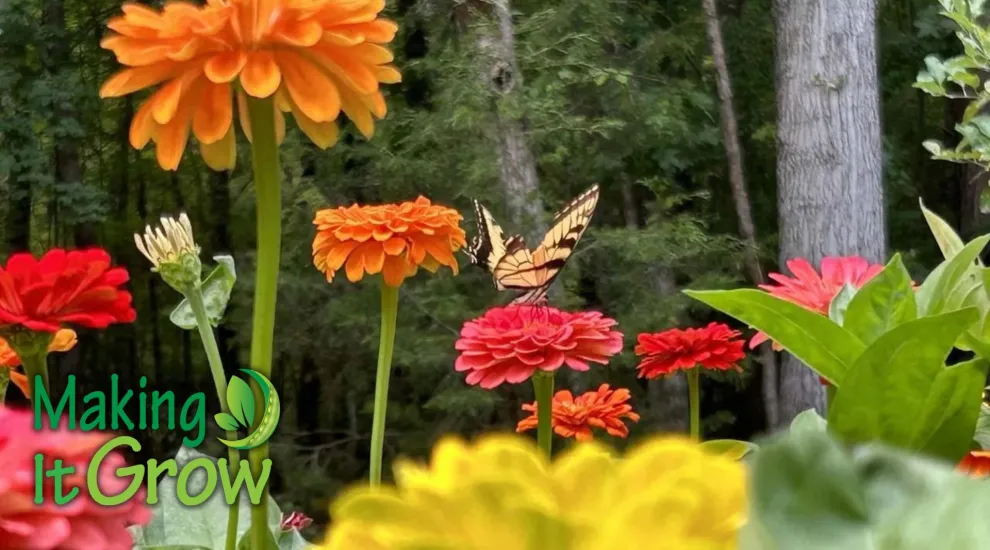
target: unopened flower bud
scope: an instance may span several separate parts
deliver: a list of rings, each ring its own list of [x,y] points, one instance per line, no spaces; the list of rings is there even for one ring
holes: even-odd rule
[[[189,218],[184,212],[178,219],[163,216],[159,227],[153,228],[147,225],[144,235],[135,234],[135,242],[138,249],[154,265],[153,270],[159,273],[170,286],[183,293],[200,285],[201,281],[202,266],[199,256],[200,249],[195,243]]]

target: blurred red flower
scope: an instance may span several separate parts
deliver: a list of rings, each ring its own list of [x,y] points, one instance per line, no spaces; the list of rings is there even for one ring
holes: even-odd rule
[[[577,371],[588,371],[591,363],[607,364],[609,358],[622,350],[622,333],[611,329],[618,323],[598,312],[566,312],[548,306],[512,305],[489,309],[482,317],[465,323],[454,347],[461,352],[454,365],[457,372],[467,372],[466,383],[491,389],[505,382],[518,383],[526,381],[538,370],[552,372],[565,365]]]
[[[104,328],[113,323],[133,322],[137,315],[131,304],[131,294],[118,288],[129,280],[126,269],[111,266],[109,253],[101,249],[70,251],[52,248],[39,259],[28,253],[13,254],[8,260],[6,266],[0,267],[0,325],[17,325],[36,332],[56,332],[65,324],[73,324],[91,328]]]
[[[597,391],[589,391],[574,399],[570,391],[564,390],[556,393],[553,398],[551,422],[555,433],[562,437],[573,437],[580,441],[593,440],[592,427],[603,429],[610,435],[624,438],[628,436],[628,428],[622,419],[628,419],[637,423],[640,417],[628,403],[630,396],[629,389],[611,390],[609,384],[602,384]],[[538,407],[535,403],[522,405],[523,410],[532,414],[518,423],[515,431],[520,432],[538,428]]]
[[[768,277],[778,284],[760,284],[760,288],[774,296],[791,302],[811,311],[828,316],[831,302],[847,283],[858,289],[883,270],[884,266],[879,264],[871,264],[864,258],[855,255],[847,257],[825,257],[821,263],[821,274],[819,275],[808,261],[802,258],[793,259],[786,262],[788,268],[795,277],[791,277],[778,273],[770,273]],[[754,348],[768,339],[767,335],[759,331],[749,342],[750,349]]]
[[[979,478],[983,478],[990,477],[990,451],[970,451],[957,466],[957,470],[972,477]]]
[[[0,492],[0,549],[57,550],[81,549],[130,550],[134,544],[127,526],[148,523],[151,512],[143,503],[143,491],[127,502],[111,507],[95,504],[85,486],[88,470],[93,454],[112,436],[94,432],[71,432],[67,430],[33,429],[33,413],[0,407]],[[46,501],[35,505],[35,457],[38,453],[44,456],[44,467],[49,470],[57,459],[66,467],[73,468],[75,473],[62,478],[63,495],[79,488],[79,494],[67,504],[57,505],[52,498],[55,480],[46,477],[43,489]],[[117,469],[126,465],[123,456],[113,451],[100,465],[97,482],[104,493],[112,495],[120,494],[129,484],[129,478],[116,476]]]
[[[745,357],[743,341],[735,339],[741,334],[726,325],[712,322],[706,328],[672,329],[654,334],[644,333],[639,335],[635,353],[643,358],[638,366],[638,377],[652,379],[696,367],[715,370],[739,370],[737,363]]]

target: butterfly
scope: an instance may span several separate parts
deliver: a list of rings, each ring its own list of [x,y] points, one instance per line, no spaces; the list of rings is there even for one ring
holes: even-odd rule
[[[466,251],[472,262],[488,270],[492,275],[497,289],[523,291],[511,303],[516,304],[534,304],[544,302],[549,288],[562,269],[590,222],[599,198],[599,188],[596,184],[571,201],[556,214],[549,230],[537,247],[531,250],[526,246],[523,237],[517,235],[505,240],[502,229],[488,210],[479,201],[474,201],[478,228],[478,233]]]

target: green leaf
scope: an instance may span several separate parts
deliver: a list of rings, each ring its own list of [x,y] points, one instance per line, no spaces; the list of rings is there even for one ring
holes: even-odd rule
[[[255,417],[255,403],[254,396],[247,382],[234,375],[229,381],[226,394],[227,405],[233,415],[242,426],[249,428],[253,424]]]
[[[792,421],[789,428],[791,433],[816,432],[825,432],[827,428],[827,421],[819,415],[815,409],[808,409],[797,415]]]
[[[713,454],[725,456],[734,460],[739,460],[751,453],[758,451],[759,447],[755,444],[750,442],[730,439],[721,439],[705,441],[699,445],[707,452]]]
[[[236,431],[239,426],[237,420],[230,414],[221,412],[216,414],[214,418],[218,426],[223,429],[229,431]]]
[[[971,449],[981,409],[981,395],[990,365],[986,359],[978,358],[942,370],[936,379],[922,418],[929,426],[934,426],[934,432],[920,449],[926,454],[946,459],[952,463],[958,462]]]
[[[878,337],[899,325],[917,318],[917,309],[911,277],[898,254],[893,257],[884,270],[864,285],[851,300],[845,312],[843,327],[867,345],[873,343]]]
[[[690,296],[738,319],[763,332],[831,383],[838,386],[847,370],[864,350],[865,345],[853,335],[824,316],[807,310],[795,304],[754,289],[740,289],[725,291],[684,291]]]
[[[944,361],[957,338],[977,320],[977,310],[968,308],[960,311],[919,319],[902,324],[878,338],[857,360],[838,389],[830,408],[828,418],[829,429],[849,442],[879,441],[906,449],[922,449],[930,438],[941,428],[942,422],[933,409],[946,396],[944,383],[935,383],[945,369]]]
[[[234,261],[231,256],[223,255],[214,257],[218,264],[202,283],[202,293],[206,312],[212,326],[218,326],[227,307],[236,278]],[[196,319],[188,302],[185,298],[171,313],[170,318],[172,323],[186,330],[192,330],[196,328]]]
[[[833,298],[829,307],[829,318],[838,325],[842,326],[847,307],[857,292],[857,287],[847,283],[842,288]]]
[[[951,300],[953,295],[959,296],[960,285],[978,275],[977,258],[990,239],[990,234],[973,240],[952,256],[944,261],[938,268],[932,272],[922,285],[923,292],[919,291],[918,300],[919,311],[926,315],[933,315],[950,311],[956,306]]]
[[[950,259],[964,248],[964,243],[951,226],[942,218],[925,207],[923,201],[919,199],[919,204],[928,225],[945,259]]]
[[[983,403],[980,408],[979,415],[973,439],[979,446],[983,450],[990,450],[990,405]]]
[[[293,530],[281,534],[278,540],[278,546],[279,550],[315,550],[317,547],[305,540],[297,530]]]

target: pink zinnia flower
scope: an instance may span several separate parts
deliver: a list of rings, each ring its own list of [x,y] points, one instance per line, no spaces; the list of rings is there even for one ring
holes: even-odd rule
[[[312,524],[313,520],[307,516],[299,512],[292,512],[287,515],[283,513],[280,520],[280,531],[285,532],[289,532],[294,530],[299,531],[307,527]]]
[[[828,316],[831,302],[847,283],[859,289],[883,270],[884,266],[879,264],[871,264],[864,258],[856,256],[846,257],[825,257],[821,263],[821,275],[819,275],[808,261],[802,258],[789,260],[785,263],[795,277],[789,277],[779,273],[770,273],[768,277],[778,284],[764,284],[759,287],[774,296],[791,302],[811,311]],[[749,341],[750,348],[754,348],[768,339],[766,334],[759,332]]]
[[[0,501],[0,550],[130,550],[134,544],[127,526],[147,523],[151,515],[150,510],[142,504],[142,494],[119,506],[105,507],[92,501],[85,486],[87,467],[97,449],[112,437],[108,434],[73,432],[64,429],[36,431],[33,427],[33,415],[29,412],[0,407]],[[35,485],[34,456],[39,453],[45,457],[45,469],[52,468],[56,459],[62,460],[63,467],[74,467],[74,472],[62,478],[62,493],[67,494],[76,486],[80,492],[71,502],[60,506],[54,503],[54,479],[46,477],[44,483],[45,503],[34,505]],[[123,456],[113,452],[102,462],[99,474],[99,487],[106,495],[116,495],[128,487],[129,479],[115,476],[117,468],[125,465]]]
[[[487,389],[505,383],[522,383],[539,370],[549,372],[555,371],[565,365],[577,371],[588,371],[591,363],[607,364],[609,358],[622,350],[622,333],[611,329],[618,323],[598,312],[566,312],[548,306],[512,305],[489,309],[482,317],[465,323],[455,347],[461,352],[454,365],[457,372],[467,372],[467,384],[478,384]]]

